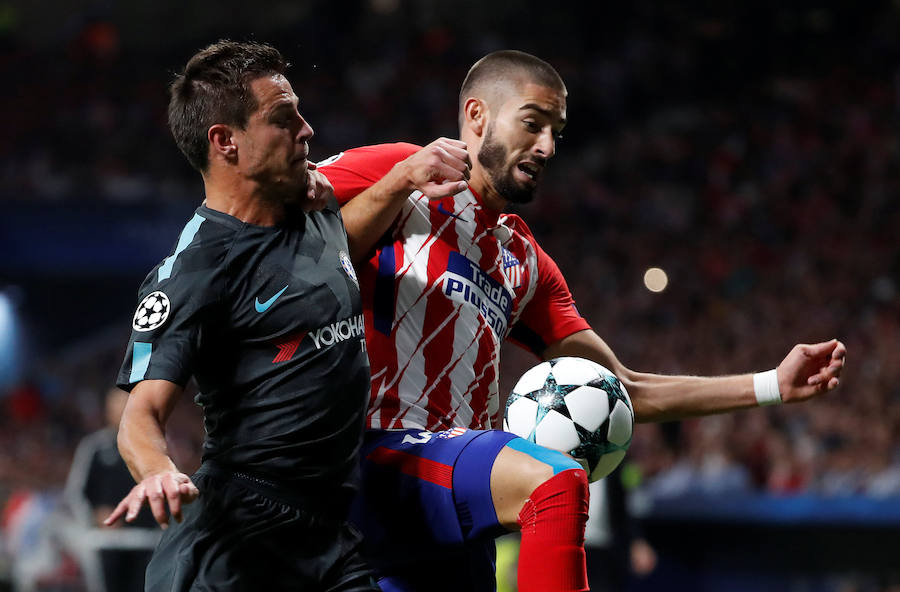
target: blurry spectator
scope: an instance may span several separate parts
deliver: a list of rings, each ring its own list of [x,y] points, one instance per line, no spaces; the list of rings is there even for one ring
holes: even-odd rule
[[[129,492],[134,485],[134,481],[118,451],[116,442],[119,423],[128,397],[127,392],[112,387],[106,394],[105,401],[106,426],[82,439],[76,451],[66,484],[65,493],[67,503],[74,514],[75,520],[85,531],[101,527],[103,521],[113,510],[121,498]],[[134,548],[123,535],[118,542],[116,536],[104,537],[107,542],[98,546],[104,587],[100,591],[112,592],[143,589],[144,573],[153,548]],[[147,530],[148,542],[158,536],[154,520],[148,508],[144,508],[133,523],[119,523],[112,528],[130,529],[139,528]],[[87,573],[89,587],[98,585],[90,581],[93,574]],[[84,571],[89,572],[94,566],[89,564]]]
[[[55,513],[58,503],[57,496],[49,492],[32,491],[23,489],[13,492],[3,509],[0,525],[4,536],[4,552],[9,556],[13,589],[17,592],[33,592],[51,590],[63,592],[76,589],[78,582],[78,571],[70,557],[62,553],[53,530],[53,524],[57,517]]]
[[[728,438],[732,429],[731,424],[735,420],[733,416],[722,415],[684,422],[686,429],[681,432],[686,442],[686,451],[684,456],[659,472],[649,481],[649,490],[656,497],[670,497],[693,493],[712,495],[722,495],[752,491],[752,479],[748,469],[736,461],[731,442]]]
[[[632,515],[622,478],[624,465],[620,465],[616,470],[605,478],[590,485],[590,504],[585,536],[585,547],[587,558],[588,581],[592,592],[619,592],[626,589],[629,573],[643,578],[655,569],[657,559],[655,549],[643,538],[639,523]]]
[[[809,451],[809,447],[796,444],[791,445],[786,435],[773,430],[767,437],[767,455],[769,462],[765,485],[765,489],[771,493],[784,495],[801,493],[807,490],[812,481],[814,468],[810,459],[812,455]]]

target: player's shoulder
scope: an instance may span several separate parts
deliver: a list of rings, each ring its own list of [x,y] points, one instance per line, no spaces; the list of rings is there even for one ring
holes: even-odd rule
[[[510,229],[513,233],[521,236],[532,242],[536,243],[536,240],[532,231],[523,218],[517,214],[513,213],[504,213],[499,220],[500,224]]]
[[[141,290],[141,294],[151,292],[158,286],[176,284],[190,284],[195,290],[211,283],[211,278],[224,266],[229,252],[241,227],[230,217],[202,206],[197,209],[178,234],[168,255],[160,261],[146,277]]]
[[[376,163],[380,161],[394,163],[404,159],[421,149],[420,145],[404,142],[395,142],[363,146],[349,149],[336,154],[317,163],[317,167],[327,174],[328,167],[338,168],[350,162],[369,162]]]
[[[401,142],[395,143],[373,145],[350,149],[340,153],[317,164],[317,168],[324,174],[333,185],[336,196],[342,205],[375,183],[389,172],[395,164],[403,160],[420,149],[418,145]]]

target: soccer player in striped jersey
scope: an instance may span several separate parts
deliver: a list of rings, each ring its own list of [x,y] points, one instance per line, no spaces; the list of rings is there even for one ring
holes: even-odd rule
[[[588,492],[585,470],[565,454],[545,450],[497,429],[500,413],[498,374],[500,346],[507,337],[545,359],[571,355],[591,359],[609,368],[627,385],[638,421],[658,421],[738,410],[766,403],[803,401],[837,387],[847,350],[838,340],[794,347],[774,371],[725,377],[666,376],[633,371],[623,365],[577,311],[562,273],[519,216],[502,213],[508,204],[530,202],[566,121],[566,85],[548,63],[526,53],[500,50],[481,59],[471,68],[459,94],[460,141],[442,138],[422,148],[408,144],[389,144],[348,150],[318,165],[336,188],[354,257],[362,266],[360,277],[372,378],[366,443],[363,452],[363,487],[354,518],[364,533],[370,558],[380,572],[383,591],[494,590],[492,537],[508,531],[521,531],[518,585],[522,592],[587,591],[583,544]]]

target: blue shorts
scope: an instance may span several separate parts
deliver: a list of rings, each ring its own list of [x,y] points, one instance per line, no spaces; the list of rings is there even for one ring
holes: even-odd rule
[[[362,453],[362,486],[350,519],[364,534],[364,553],[381,577],[379,584],[384,592],[417,592],[421,590],[464,590],[472,592],[492,592],[495,588],[493,539],[508,531],[498,523],[490,488],[491,469],[498,454],[516,436],[502,431],[456,429],[440,432],[429,432],[416,429],[395,431],[372,430],[367,432]]]

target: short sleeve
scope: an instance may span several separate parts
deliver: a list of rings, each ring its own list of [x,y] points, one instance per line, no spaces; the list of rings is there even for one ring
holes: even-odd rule
[[[132,330],[124,360],[117,379],[117,386],[129,392],[140,380],[163,379],[184,386],[192,374],[193,365],[201,336],[215,326],[223,282],[223,266],[221,262],[224,250],[208,246],[199,238],[203,230],[195,229],[191,238],[184,235],[192,230],[189,224],[182,233],[175,251],[161,263],[148,275],[139,292],[138,304],[131,321]]]
[[[537,256],[538,282],[534,296],[528,304],[518,322],[513,328],[509,336],[511,340],[528,349],[540,358],[547,346],[577,332],[591,328],[588,323],[577,310],[574,299],[558,266],[552,258],[548,255],[534,242]]]
[[[417,145],[406,143],[392,143],[354,148],[331,157],[317,164],[317,169],[327,177],[334,187],[337,200],[342,205],[375,183],[388,173],[395,164],[403,160],[420,149]]]

